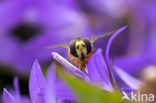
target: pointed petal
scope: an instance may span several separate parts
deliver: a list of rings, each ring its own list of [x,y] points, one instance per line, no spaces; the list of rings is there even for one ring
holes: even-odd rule
[[[62,99],[69,100],[76,100],[76,96],[75,95],[68,85],[61,80],[58,79],[56,82],[56,96]]]
[[[124,26],[116,31],[111,37],[108,42],[107,46],[106,47],[106,55],[105,53],[106,59],[109,61],[107,62],[111,62],[109,60],[109,53],[111,45],[113,41],[121,32],[125,30],[128,26],[126,26],[128,25]]]
[[[55,85],[56,87],[55,82],[56,76],[55,67],[55,66],[54,65],[48,70],[47,79],[46,92],[46,103],[56,103],[55,90]]]
[[[140,86],[142,83],[142,82],[133,77],[127,73],[117,66],[116,67],[115,65],[114,70],[118,77],[122,79],[129,87],[135,90],[137,90]]]
[[[20,102],[17,103],[32,103],[30,99],[28,99],[30,98],[26,96],[22,96],[22,98]]]
[[[68,100],[75,100],[75,97],[70,89],[68,85],[66,85],[63,81],[58,79],[59,78],[56,78],[55,66],[53,65],[49,70],[47,76],[47,80],[46,93],[47,93],[46,95],[47,103],[54,103],[56,102],[56,97],[59,98],[65,99]],[[51,101],[55,101],[55,102],[51,102]]]
[[[15,98],[4,88],[3,93],[3,97],[2,98],[4,103],[17,103]]]
[[[14,82],[15,95],[15,96],[17,103],[31,103],[30,99],[26,96],[21,96],[19,85],[18,78],[16,77],[15,76],[14,80],[13,84]]]
[[[75,74],[76,75],[77,75],[84,78],[84,79],[88,79],[87,75],[86,75],[82,72],[76,67],[64,58],[62,56],[55,52],[52,52],[52,54],[53,58],[64,66],[67,70],[68,71],[69,71]]]
[[[45,97],[44,93],[46,82],[42,72],[39,64],[37,60],[36,60],[33,65],[30,75],[29,84],[29,90],[31,99],[33,103],[45,103],[45,100],[44,95]]]
[[[104,59],[101,52],[103,51],[100,49],[98,49],[93,55],[90,59],[87,65],[88,71],[88,75],[90,79],[92,82],[101,86],[102,86],[102,88],[108,91],[112,91],[113,90],[110,80],[108,70]]]
[[[19,87],[18,78],[16,76],[14,79],[14,83],[15,95],[18,102],[20,103],[21,100],[19,99],[21,99]]]

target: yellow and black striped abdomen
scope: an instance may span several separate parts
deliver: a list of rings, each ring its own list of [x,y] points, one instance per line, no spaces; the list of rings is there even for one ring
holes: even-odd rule
[[[75,57],[77,57],[81,59],[82,60],[84,60],[87,55],[91,53],[92,49],[92,45],[90,41],[86,38],[82,37],[77,37],[79,38],[74,39],[70,42],[69,47],[71,54]]]

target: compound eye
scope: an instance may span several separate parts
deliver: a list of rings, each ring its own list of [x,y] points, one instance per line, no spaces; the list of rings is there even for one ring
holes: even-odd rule
[[[74,40],[70,42],[70,51],[73,56],[78,57],[76,50],[77,49],[76,42],[75,40]]]
[[[85,46],[87,50],[87,54],[91,53],[92,49],[92,45],[89,40],[84,38],[83,40],[85,44]]]

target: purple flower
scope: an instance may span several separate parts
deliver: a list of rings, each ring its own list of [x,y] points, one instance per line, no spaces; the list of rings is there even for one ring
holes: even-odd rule
[[[3,103],[23,103],[21,102],[26,103],[31,103],[31,102],[27,96],[22,96],[20,93],[19,87],[18,80],[17,78],[14,78],[14,89],[13,93],[8,92],[8,90],[4,88],[3,93],[2,99]]]
[[[153,64],[155,65],[155,60],[151,60],[155,57],[153,49],[154,41],[152,44],[150,37],[154,38],[155,36],[156,30],[155,32],[156,24],[156,11],[155,13],[156,7],[156,2],[154,1],[144,1],[138,0],[140,1],[130,0],[125,0],[127,1],[122,0],[118,1],[110,0],[97,0],[95,4],[94,1],[86,0],[79,0],[82,5],[83,11],[85,11],[85,13],[89,14],[89,18],[94,18],[93,20],[97,22],[92,25],[93,26],[92,31],[96,32],[96,34],[99,33],[103,32],[103,28],[107,28],[108,29],[115,25],[120,25],[125,24],[129,25],[129,29],[125,32],[125,35],[120,35],[120,38],[116,39],[112,45],[112,47],[110,53],[111,56],[115,56],[115,63],[123,68],[129,73],[133,74],[138,73],[138,71],[142,70],[147,66]],[[90,23],[94,22],[91,19]],[[147,47],[148,44],[148,49]],[[149,52],[146,51],[148,50]]]
[[[116,65],[113,71],[111,70],[109,70],[111,65],[110,60],[108,54],[109,56],[109,50],[112,42],[115,38],[121,32],[125,29],[126,29],[126,26],[124,26],[115,33],[110,39],[106,48],[106,59],[103,58],[102,54],[102,50],[100,49],[97,50],[90,59],[87,65],[87,75],[80,71],[79,69],[75,67],[62,57],[60,55],[56,53],[52,53],[53,56],[55,60],[56,60],[64,66],[66,67],[66,70],[72,72],[74,75],[78,75],[82,77],[86,81],[92,83],[92,84],[101,86],[103,89],[111,92],[114,91],[114,84],[112,82],[116,83],[115,82],[114,80],[115,78],[112,72],[116,72],[117,76],[122,79],[123,79],[124,83],[126,83],[129,87],[133,89],[137,89],[137,86],[140,85],[140,81],[137,80],[132,77],[118,67]],[[130,85],[135,82],[136,82],[136,86]],[[124,80],[122,75],[126,76]],[[126,81],[127,80],[129,81]]]
[[[45,50],[35,49],[33,48],[38,48],[50,45],[57,44],[63,41],[64,40],[68,40],[72,37],[76,36],[77,35],[84,34],[88,27],[85,18],[78,11],[73,1],[69,0],[62,1],[61,3],[54,0],[52,1],[46,0],[17,0],[13,1],[4,1],[0,3],[0,51],[1,49],[0,58],[0,63],[1,65],[5,65],[13,68],[18,72],[23,73],[28,72],[28,69],[30,69],[33,62],[37,57],[42,63],[48,62],[46,61],[50,60],[49,53],[50,55],[51,50]]]
[[[100,49],[98,49],[93,55],[90,59],[87,66],[88,72],[88,74],[86,75],[82,73],[84,72],[79,71],[77,67],[77,69],[68,69],[66,66],[67,71],[73,72],[71,73],[75,75],[77,76],[81,76],[79,77],[84,78],[85,81],[90,82],[95,85],[98,85],[105,90],[112,92],[114,90],[110,80],[109,74],[106,63],[104,57],[103,59],[102,50]],[[139,88],[138,87],[141,83],[140,81],[134,78],[128,74],[120,68],[117,66],[115,66],[112,72],[112,74],[114,77],[114,79],[117,78],[123,79],[121,80],[127,85],[125,88],[131,88],[135,90]],[[57,62],[62,62],[63,65],[70,63],[67,61],[63,62],[61,59],[60,61]],[[58,59],[60,55],[55,53],[53,55],[57,56]],[[120,90],[121,89],[125,87],[120,86],[120,83],[119,86]],[[119,82],[115,83],[118,84],[118,83]],[[71,68],[70,65],[69,67]],[[63,58],[62,56],[61,58]],[[75,66],[74,68],[76,68]]]
[[[55,59],[66,67],[65,69],[69,72],[84,79],[86,82],[91,83],[94,85],[99,85],[101,88],[110,92],[114,91],[114,87],[112,83],[112,78],[114,81],[116,77],[118,77],[123,80],[126,85],[131,89],[138,89],[138,88],[141,84],[141,82],[132,77],[125,72],[117,66],[116,67],[115,65],[113,70],[108,70],[111,68],[107,68],[112,64],[109,61],[109,53],[106,53],[108,59],[104,59],[102,54],[102,50],[98,49],[93,55],[90,59],[87,65],[87,69],[88,69],[87,75],[82,72],[76,67],[70,63],[65,59],[58,54],[53,52],[52,54],[54,58]],[[29,90],[31,101],[33,103],[55,103],[67,101],[77,101],[76,97],[69,87],[62,81],[56,76],[56,70],[55,72],[56,67],[53,65],[50,67],[47,73],[47,78],[45,78],[43,74],[39,65],[38,61],[36,60],[33,65],[30,75],[29,84]],[[14,83],[15,87],[15,96],[11,95],[6,89],[4,89],[3,98],[4,101],[12,103],[18,103],[15,101],[19,101],[22,100],[21,96],[19,92],[19,88],[16,79]],[[120,29],[111,37],[109,42],[108,43],[106,51],[109,51],[112,42],[115,37],[122,31],[127,27],[125,26]],[[116,76],[113,74],[116,73]],[[119,87],[121,90],[122,88]],[[106,63],[109,62],[109,64]],[[118,84],[117,81],[116,84]],[[112,76],[113,78],[110,77]]]
[[[44,77],[40,67],[38,61],[35,61],[30,75],[29,84],[29,90],[32,103],[57,103],[56,98],[68,100],[73,100],[75,98],[73,93],[71,93],[71,90],[61,81],[56,78],[55,66],[52,66],[49,70],[47,75],[47,79],[44,78],[46,77]]]
[[[97,17],[93,17],[96,19],[97,18],[102,18],[97,24],[102,26],[106,24],[106,28],[112,27],[113,23],[115,23],[115,25],[119,25],[125,23],[129,25],[129,29],[125,34],[127,35],[120,35],[120,38],[116,39],[112,45],[111,52],[110,50],[110,55],[115,57],[114,63],[122,68],[124,68],[126,72],[133,74],[133,75],[139,72],[145,68],[150,65],[155,65],[155,45],[155,39],[154,41],[156,31],[155,30],[156,24],[156,20],[154,19],[156,16],[156,7],[154,6],[156,3],[155,1],[136,1],[132,0],[122,1],[124,0],[118,1],[108,0],[102,1],[104,0],[99,0],[95,3],[88,0],[84,1],[80,0],[88,9],[93,9],[92,15],[97,14],[98,14]],[[107,23],[107,21],[111,21],[114,20],[111,25],[110,23]],[[106,15],[103,16],[104,12]],[[107,19],[102,19],[105,18]],[[95,27],[97,26],[96,24]]]
[[[15,88],[14,94],[9,93],[6,89],[4,89],[3,96],[3,102],[6,103],[22,103],[20,102],[29,103],[62,103],[66,100],[71,101],[76,100],[76,97],[72,92],[68,86],[61,81],[57,80],[56,75],[55,69],[56,67],[54,65],[48,70],[47,79],[44,77],[38,62],[37,59],[34,63],[30,76],[29,85],[29,89],[31,100],[31,101],[26,97],[21,96],[19,89],[18,82],[17,78],[14,79],[14,90]],[[92,72],[92,73],[95,78],[94,80],[91,77],[89,81],[87,78],[83,78],[88,82],[90,82],[96,85],[101,85],[101,87],[102,88],[111,92],[110,87],[112,90],[112,87],[109,80],[104,80],[98,81],[101,79],[98,79],[104,77],[105,79],[109,79],[107,69],[105,68],[102,69],[106,69],[104,72],[104,74],[96,74]],[[120,69],[116,69],[118,76],[120,76],[130,87],[134,87],[135,86],[131,86],[131,84],[139,82],[135,79]],[[101,50],[98,50],[94,55],[95,56],[99,56],[100,58],[100,62],[97,64],[102,63],[103,65],[103,59],[101,54]],[[109,87],[103,86],[100,84],[104,84],[108,86]],[[99,68],[93,68],[97,70],[97,69]],[[74,75],[77,75],[75,72]],[[97,60],[98,59],[94,60],[97,61]],[[95,82],[93,81],[95,80]],[[128,83],[132,83],[130,84]],[[91,60],[92,62],[92,59]],[[88,73],[89,75],[89,72]],[[105,76],[106,75],[108,76]],[[89,76],[88,77],[89,79]]]
[[[156,42],[154,38],[156,37],[155,35],[155,31],[154,31],[147,37],[146,38],[144,44],[145,44],[144,48],[145,49],[138,53],[132,54],[131,54],[120,57],[115,58],[114,63],[115,64],[121,67],[122,68],[124,68],[126,72],[127,71],[129,73],[133,74],[133,75],[139,72],[140,72],[146,68],[146,67],[156,65],[156,61],[155,63],[156,59],[155,60],[156,56],[155,54],[156,50]]]
[[[47,78],[44,77],[38,62],[36,59],[32,68],[29,81],[29,91],[31,100],[28,99],[28,98],[21,96],[19,89],[17,78],[15,78],[14,83],[14,90],[15,88],[14,94],[9,93],[6,89],[4,89],[3,96],[3,102],[6,103],[19,103],[23,102],[26,103],[58,103],[58,101],[63,100],[67,100],[71,101],[76,99],[76,97],[74,95],[71,91],[69,87],[63,82],[57,78],[56,77],[55,66],[52,66],[48,71]]]
[[[87,74],[83,74],[79,69],[75,67],[62,57],[58,54],[56,53],[52,53],[53,56],[55,60],[56,60],[64,66],[66,67],[65,69],[70,72],[74,75],[79,76],[85,80],[83,81],[85,81],[94,85],[98,85],[99,86],[104,90],[111,92],[116,91],[114,90],[118,89],[124,97],[126,92],[126,95],[129,95],[132,91],[135,92],[140,92],[141,88],[143,87],[146,82],[142,82],[139,80],[133,77],[127,73],[123,70],[125,68],[121,68],[117,65],[111,64],[111,60],[109,56],[109,51],[112,43],[116,36],[127,27],[125,26],[118,30],[109,40],[107,45],[106,50],[105,58],[103,57],[102,50],[100,49],[96,50],[96,51],[93,55],[89,60],[88,64],[87,65]],[[110,67],[113,65],[113,68]]]

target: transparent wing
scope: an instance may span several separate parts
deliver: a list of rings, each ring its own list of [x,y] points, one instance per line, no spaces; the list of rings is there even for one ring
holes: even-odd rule
[[[32,49],[44,49],[57,48],[68,48],[68,45],[67,44],[63,44],[61,45],[53,45],[42,47],[37,47]]]
[[[113,35],[116,31],[115,29],[114,31],[110,32],[108,32],[99,36],[95,37],[92,37],[91,43],[93,43],[98,40],[107,36]]]
[[[46,48],[68,48],[68,45],[66,44],[62,44],[64,45],[54,45],[43,47]]]

